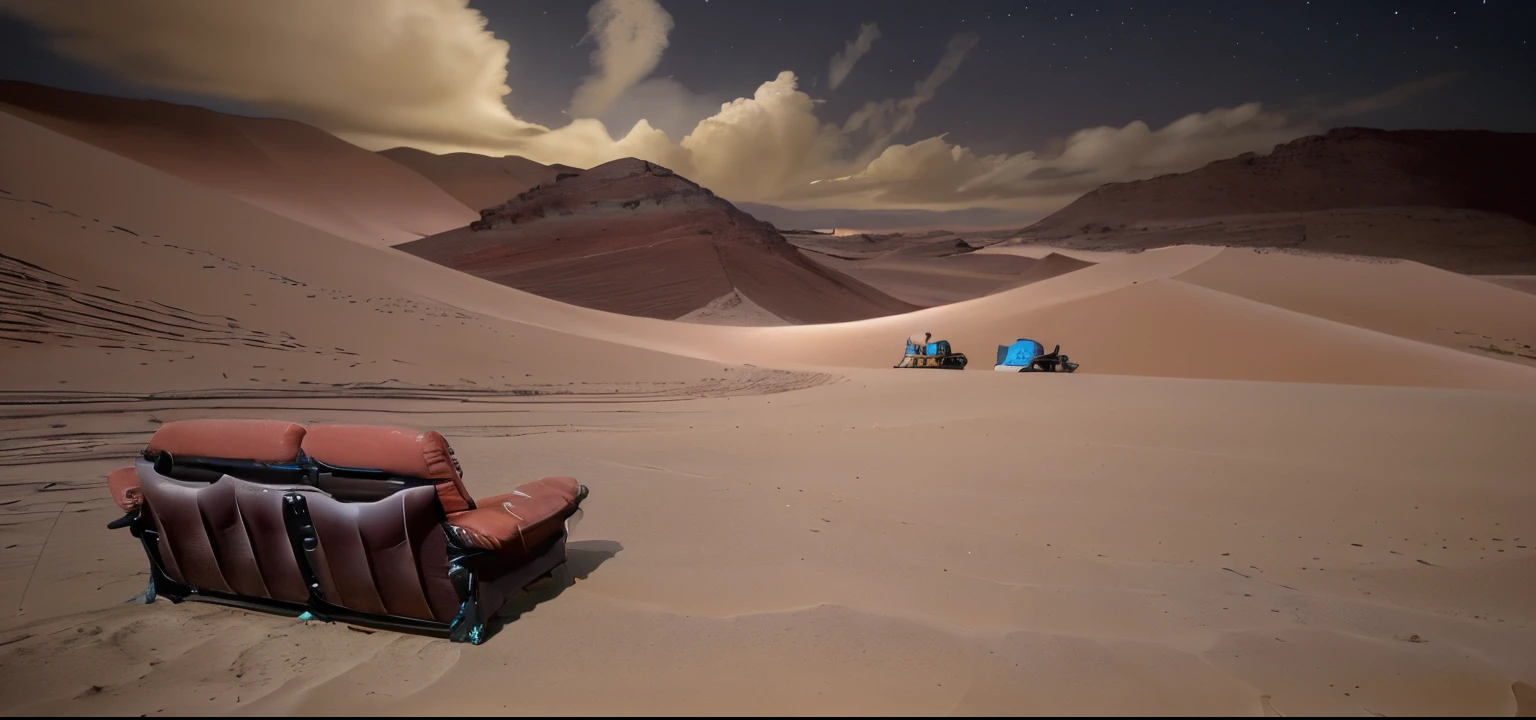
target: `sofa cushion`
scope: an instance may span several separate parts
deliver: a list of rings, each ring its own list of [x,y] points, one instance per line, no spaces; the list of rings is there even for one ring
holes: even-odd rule
[[[432,481],[436,487],[437,495],[444,512],[453,513],[473,509],[474,503],[462,484],[460,473],[447,441],[438,432],[391,426],[334,424],[311,427],[303,439],[302,449],[311,459],[328,466],[339,468],[373,469],[399,476]]]
[[[476,510],[449,515],[447,522],[450,530],[461,545],[487,550],[512,550],[525,553],[563,528],[565,520],[574,513],[579,500],[580,486],[573,477],[549,477],[522,485],[512,492],[483,500]]]
[[[298,458],[305,431],[303,426],[286,421],[245,419],[196,419],[170,422],[161,426],[152,437],[144,454],[152,458],[162,452],[169,452],[172,456],[234,459],[270,463],[292,462]]]

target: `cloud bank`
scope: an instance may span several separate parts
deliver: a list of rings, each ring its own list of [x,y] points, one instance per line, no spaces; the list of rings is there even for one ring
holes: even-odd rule
[[[830,61],[828,76],[829,86],[835,90],[847,77],[859,59],[869,52],[875,40],[880,38],[881,34],[876,23],[862,23],[858,36],[847,44],[843,52],[833,55]]]
[[[1048,149],[982,156],[939,136],[898,144],[978,41],[974,34],[953,37],[938,64],[914,86],[912,96],[868,103],[839,124],[817,117],[819,102],[801,90],[795,73],[783,71],[747,96],[719,104],[700,98],[669,78],[646,79],[667,46],[673,19],[652,0],[600,0],[588,14],[594,72],[575,90],[571,109],[579,118],[553,129],[517,118],[516,95],[506,84],[509,45],[486,30],[486,19],[461,0],[265,0],[259,3],[194,0],[73,0],[0,0],[0,9],[49,30],[56,52],[145,86],[237,100],[321,128],[371,150],[406,145],[434,152],[468,151],[586,167],[626,156],[663,164],[733,200],[789,203],[804,208],[922,208],[988,207],[1027,212],[1051,210],[1100,184],[1177,172],[1321,131],[1326,120],[1369,112],[1416,97],[1451,80],[1438,75],[1332,108],[1284,113],[1254,103],[1193,113],[1156,129],[1143,122],[1079,130]],[[851,68],[878,35],[871,24],[833,62]],[[617,138],[599,117],[628,125]]]

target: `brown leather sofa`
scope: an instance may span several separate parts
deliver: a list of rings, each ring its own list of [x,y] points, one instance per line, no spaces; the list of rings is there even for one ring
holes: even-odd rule
[[[566,560],[567,523],[588,493],[586,487],[565,476],[528,482],[512,492],[475,502],[464,487],[460,467],[445,439],[437,432],[382,426],[350,425],[305,426],[274,420],[202,419],[166,423],[156,432],[134,466],[108,474],[111,497],[127,514],[108,527],[127,527],[142,541],[152,569],[147,603],[159,595],[174,601],[201,600],[306,617],[447,635],[451,640],[478,643],[484,640],[486,623],[516,591],[558,569]]]

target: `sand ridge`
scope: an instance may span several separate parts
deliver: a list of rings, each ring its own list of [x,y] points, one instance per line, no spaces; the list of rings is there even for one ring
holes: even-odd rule
[[[0,81],[0,102],[6,112],[335,235],[372,245],[394,245],[473,221],[475,213],[413,171],[310,126],[286,120],[236,117],[189,106],[76,93],[19,82]]]
[[[467,207],[476,212],[499,205],[534,186],[551,181],[560,173],[578,171],[563,165],[547,166],[515,155],[494,158],[468,153],[435,154],[407,147],[399,147],[378,152],[383,156],[417,172],[437,185]]]

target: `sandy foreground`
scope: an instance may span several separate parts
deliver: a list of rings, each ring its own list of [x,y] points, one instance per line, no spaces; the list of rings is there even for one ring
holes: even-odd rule
[[[1536,714],[1536,496],[1530,428],[1536,426],[1536,296],[1426,266],[1191,247],[1092,258],[1097,264],[992,295],[899,317],[821,327],[724,327],[624,317],[563,305],[333,235],[0,114],[0,300],[8,311],[0,347],[0,702],[5,714],[1051,713],[1218,714]],[[132,604],[146,579],[142,549],[104,524],[117,516],[100,476],[125,462],[162,421],[206,415],[402,423],[442,430],[462,457],[470,491],[483,498],[547,474],[574,474],[593,489],[570,549],[574,585],[542,588],[509,609],[503,627],[483,646],[269,616],[202,604]],[[1072,376],[991,373],[992,347],[1020,335],[1061,343],[1084,368]],[[971,354],[975,372],[892,371],[903,337],[929,330]]]

